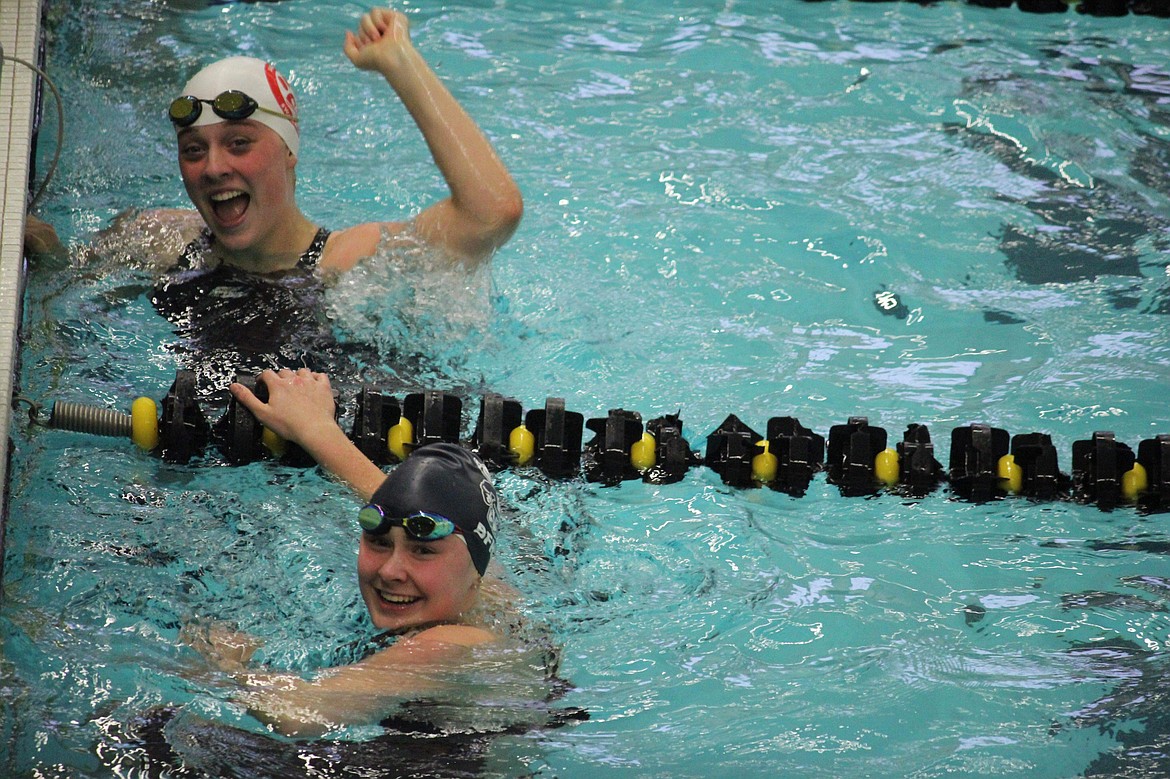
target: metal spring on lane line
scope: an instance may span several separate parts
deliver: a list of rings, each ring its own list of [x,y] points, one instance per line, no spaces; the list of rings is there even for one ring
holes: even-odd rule
[[[127,437],[132,433],[132,416],[115,410],[64,401],[54,401],[49,426],[59,429],[104,436]]]

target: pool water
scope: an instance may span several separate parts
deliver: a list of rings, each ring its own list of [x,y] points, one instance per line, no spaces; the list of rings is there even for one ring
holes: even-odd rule
[[[338,333],[395,354],[346,378],[342,395],[399,371],[398,351],[418,356],[405,376],[423,386],[467,393],[497,391],[537,409],[552,395],[591,419],[621,407],[651,418],[678,412],[694,449],[732,413],[761,434],[772,416],[793,416],[820,433],[861,415],[899,440],[908,423],[927,424],[945,465],[951,429],[973,423],[1051,435],[1067,473],[1073,443],[1106,429],[1131,446],[1170,430],[1164,399],[1170,364],[1170,23],[1146,17],[1107,19],[940,5],[794,2],[529,3],[408,4],[415,42],[496,144],[525,193],[526,218],[485,279],[438,281],[408,293],[383,263],[357,273],[330,291]],[[975,505],[950,496],[846,498],[820,475],[804,497],[728,486],[702,466],[676,484],[607,486],[509,469],[499,482],[513,509],[500,555],[532,618],[548,623],[564,648],[565,704],[589,710],[588,722],[496,739],[485,776],[1164,776],[1170,768],[1167,666],[1170,637],[1167,515],[1016,498]],[[4,568],[2,774],[16,776],[134,776],[144,769],[124,734],[143,712],[174,704],[195,717],[255,731],[221,689],[194,678],[177,630],[190,618],[229,619],[266,640],[265,658],[277,667],[308,671],[365,628],[353,581],[353,497],[315,471],[265,461],[229,468],[214,456],[181,466],[136,453],[128,442],[31,426],[23,403],[14,413],[11,506]],[[275,60],[296,88],[304,117],[298,195],[307,214],[329,227],[407,216],[445,192],[417,131],[378,78],[354,72],[339,48],[360,4],[256,3],[49,2],[49,71],[66,98],[67,148],[42,214],[78,245],[125,207],[184,204],[162,107],[200,62],[241,51]],[[20,396],[43,406],[58,398],[127,410],[134,396],[162,397],[177,371],[170,328],[149,305],[150,275],[126,256],[66,271],[33,267],[27,295]],[[895,294],[902,307],[882,309],[879,294]]]

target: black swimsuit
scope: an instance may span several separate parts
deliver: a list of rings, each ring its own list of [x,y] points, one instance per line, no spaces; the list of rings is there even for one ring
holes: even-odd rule
[[[178,339],[167,348],[177,357],[177,368],[195,373],[196,398],[201,404],[226,405],[230,397],[227,389],[238,373],[253,376],[266,369],[305,367],[329,374],[333,386],[340,389],[374,381],[384,393],[417,392],[422,385],[461,392],[447,380],[448,366],[408,347],[408,338],[400,344],[350,334],[336,327],[329,308],[325,283],[318,269],[329,230],[317,231],[308,249],[291,269],[265,274],[252,273],[222,264],[209,268],[208,261],[215,239],[206,229],[183,249],[176,266],[155,283],[150,299],[156,310],[170,322]],[[394,312],[385,312],[386,333],[395,328]],[[373,304],[363,298],[361,305]]]
[[[338,348],[326,310],[324,284],[316,272],[329,231],[322,227],[293,269],[269,274],[252,273],[222,264],[209,268],[206,263],[214,238],[207,228],[184,249],[175,267],[156,283],[151,299],[155,308],[172,323],[180,340],[172,348],[180,357],[181,367],[196,372],[198,394],[205,398],[218,395],[226,398],[226,389],[237,373],[255,374],[267,368],[306,367],[320,370],[334,362],[329,358]]]
[[[545,702],[533,701],[516,723],[492,722],[483,727],[444,725],[453,704],[426,699],[407,701],[379,723],[384,732],[366,741],[339,740],[287,741],[207,719],[171,706],[154,707],[133,720],[125,733],[115,734],[122,749],[106,751],[111,754],[128,753],[125,746],[137,746],[145,768],[162,773],[164,768],[183,774],[188,759],[206,775],[245,776],[256,779],[279,779],[304,775],[304,766],[313,766],[319,774],[379,777],[438,776],[473,778],[484,775],[494,741],[505,735],[519,736],[589,720],[589,713],[577,707],[558,708],[555,701],[572,687],[561,679]],[[352,664],[401,638],[389,633],[358,639],[334,650],[323,664]]]
[[[206,267],[205,260],[212,248],[214,240],[213,233],[207,228],[203,228],[200,234],[188,244],[180,254],[176,266],[175,270],[191,270]],[[332,231],[325,228],[319,228],[308,248],[298,261],[296,267],[311,270],[318,265],[324,250],[325,244]]]

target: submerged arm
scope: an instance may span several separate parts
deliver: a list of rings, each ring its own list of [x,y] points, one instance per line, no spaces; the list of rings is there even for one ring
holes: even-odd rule
[[[244,700],[253,716],[287,735],[305,737],[319,736],[344,724],[374,724],[389,714],[395,704],[425,696],[432,696],[448,686],[441,679],[450,675],[450,669],[466,665],[473,645],[490,642],[495,637],[482,629],[458,625],[442,625],[405,638],[355,664],[327,670],[311,680],[250,676]]]
[[[474,646],[494,641],[494,635],[484,629],[463,625],[438,625],[411,636],[398,639],[394,644],[354,664],[328,669],[309,680],[289,673],[252,672],[243,668],[252,651],[241,654],[239,647],[255,647],[254,639],[229,631],[214,631],[187,642],[222,670],[231,673],[244,688],[238,698],[254,717],[287,736],[317,737],[346,725],[374,724],[388,715],[397,703],[434,694],[448,687],[442,680],[450,676],[451,669],[465,665]]]
[[[136,265],[162,271],[175,264],[186,245],[198,235],[204,224],[196,211],[185,209],[153,209],[143,211],[131,210],[122,212],[113,219],[108,227],[98,233],[86,251],[94,257],[111,258],[124,258]]]
[[[96,234],[91,243],[80,248],[77,259],[84,264],[113,259],[152,269],[162,269],[174,264],[188,242],[197,236],[202,226],[202,222],[195,211],[176,209],[155,209],[144,211],[125,211],[115,217],[108,226]],[[29,214],[26,218],[24,236],[25,251],[40,264],[55,262],[64,263],[69,260],[68,252],[51,225]]]
[[[402,13],[388,9],[376,9],[363,16],[357,34],[347,32],[344,51],[357,68],[380,73],[392,87],[417,124],[450,189],[451,196],[425,209],[415,220],[415,230],[424,240],[444,247],[450,253],[473,263],[483,260],[510,237],[521,219],[523,206],[520,191],[484,134],[411,44],[407,19]]]

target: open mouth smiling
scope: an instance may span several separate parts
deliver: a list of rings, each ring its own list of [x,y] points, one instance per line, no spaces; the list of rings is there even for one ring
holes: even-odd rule
[[[250,203],[250,196],[238,189],[209,195],[209,200],[213,211],[217,219],[222,223],[229,224],[237,222],[242,218]]]

